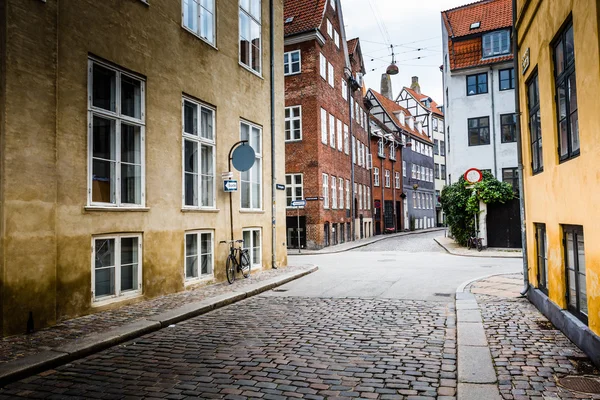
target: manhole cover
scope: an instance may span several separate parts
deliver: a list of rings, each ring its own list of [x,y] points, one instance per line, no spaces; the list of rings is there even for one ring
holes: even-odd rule
[[[559,385],[567,389],[574,391],[593,394],[600,394],[600,381],[596,379],[590,377],[574,376],[567,376],[558,380]]]
[[[434,293],[434,296],[443,297],[451,297],[451,294],[447,293]]]

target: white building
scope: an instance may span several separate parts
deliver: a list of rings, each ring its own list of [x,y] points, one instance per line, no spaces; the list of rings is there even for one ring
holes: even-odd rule
[[[442,12],[443,68],[443,78],[445,102],[444,109],[446,128],[446,161],[449,184],[456,182],[471,167],[492,172],[497,179],[508,182],[517,188],[517,149],[514,114],[515,104],[513,60],[510,35],[512,20],[511,0],[491,0],[467,5]]]

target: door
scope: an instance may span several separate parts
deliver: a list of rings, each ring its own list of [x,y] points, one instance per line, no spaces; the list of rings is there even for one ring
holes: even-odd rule
[[[404,230],[409,229],[408,207],[408,201],[406,197],[403,201],[403,205],[404,223]]]
[[[520,248],[522,243],[521,240],[521,228],[519,204],[519,199],[514,199],[504,204],[497,203],[488,205],[486,221],[487,227],[487,243],[488,247],[512,248]]]
[[[394,205],[392,201],[387,201],[387,199],[384,203],[384,222],[385,230],[387,231],[394,228],[394,222],[393,209]]]

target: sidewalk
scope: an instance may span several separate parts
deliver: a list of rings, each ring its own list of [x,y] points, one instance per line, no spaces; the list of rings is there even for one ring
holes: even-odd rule
[[[117,309],[104,311],[64,321],[53,326],[27,335],[19,335],[3,338],[0,342],[0,385],[67,362],[145,334],[258,294],[316,271],[318,267],[311,265],[285,267],[260,271],[252,274],[248,279],[241,278],[230,285],[226,282],[194,288],[121,307]]]
[[[487,248],[479,252],[475,249],[467,249],[466,247],[462,247],[451,238],[447,237],[438,237],[433,239],[449,253],[454,255],[478,257],[507,258],[522,258],[522,250],[520,249]]]
[[[288,249],[288,256],[305,255],[333,254],[347,251],[358,248],[384,240],[403,236],[421,234],[439,231],[442,231],[447,228],[436,228],[424,229],[420,230],[379,235],[361,239],[354,241],[326,247],[318,250],[313,250],[303,249],[299,254],[298,249]]]
[[[458,399],[515,399],[555,400],[560,399],[600,399],[600,394],[595,394],[571,391],[561,385],[560,379],[569,376],[591,376],[600,386],[599,372],[585,355],[543,316],[526,298],[521,297],[519,293],[523,286],[522,274],[494,275],[468,284],[463,291],[457,291],[456,296],[458,343]]]

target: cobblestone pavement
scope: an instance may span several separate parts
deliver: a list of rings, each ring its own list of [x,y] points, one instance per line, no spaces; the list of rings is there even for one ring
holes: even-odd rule
[[[376,399],[454,399],[456,380],[455,330],[453,305],[448,303],[381,299],[348,299],[285,297],[276,298],[261,295],[192,319],[56,369],[10,384],[0,391],[0,398],[62,398],[140,399],[145,398],[184,399],[210,398],[241,399],[251,398],[274,399],[300,398],[313,399],[348,399],[353,398]]]
[[[81,338],[88,335],[100,332],[164,312],[194,301],[200,301],[215,296],[228,293],[236,289],[242,289],[246,286],[284,274],[307,269],[312,266],[293,266],[277,269],[270,269],[254,273],[247,279],[236,280],[234,284],[230,285],[226,282],[212,285],[196,287],[184,291],[147,300],[112,310],[99,312],[82,317],[66,320],[52,327],[38,331],[29,335],[19,335],[3,338],[0,342],[0,363],[21,358],[34,353],[64,344],[71,340]]]
[[[393,237],[356,249],[356,251],[376,252],[379,251],[396,251],[419,252],[445,252],[445,250],[432,239],[443,235],[443,231],[436,230],[432,232]]]
[[[517,400],[526,399],[539,400],[562,399],[600,399],[600,395],[575,393],[557,385],[556,380],[567,375],[598,374],[586,356],[556,328],[525,298],[511,297],[506,294],[511,279],[515,281],[513,285],[513,295],[522,288],[522,274],[491,278],[481,282],[496,283],[491,292],[500,291],[500,294],[475,294],[481,311],[487,338],[497,374],[500,392],[503,398]],[[482,292],[484,287],[478,281],[471,286],[471,292]],[[499,286],[504,286],[504,290],[499,290]]]

